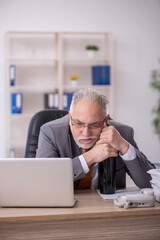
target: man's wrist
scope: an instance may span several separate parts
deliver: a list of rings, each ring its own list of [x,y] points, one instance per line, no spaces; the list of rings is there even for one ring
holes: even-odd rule
[[[79,158],[80,161],[84,172],[86,175],[88,173],[89,169],[88,165],[83,155],[80,155]]]
[[[88,163],[88,167],[94,163],[95,161],[95,155],[92,154],[90,149],[89,151],[83,154],[84,160],[85,158],[87,165]]]
[[[120,151],[122,155],[125,155],[128,151],[129,147],[129,143],[126,141],[124,141],[123,145],[121,147]]]
[[[126,161],[130,161],[135,159],[136,157],[136,152],[134,148],[131,144],[129,144],[129,148],[127,152],[125,153],[127,154],[122,155],[120,152],[119,154],[122,159]]]

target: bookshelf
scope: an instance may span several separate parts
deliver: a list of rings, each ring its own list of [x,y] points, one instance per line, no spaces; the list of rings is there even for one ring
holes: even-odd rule
[[[6,157],[23,157],[24,155],[26,141],[29,121],[34,113],[45,108],[45,94],[56,93],[58,103],[55,105],[60,109],[66,109],[68,106],[66,102],[66,95],[72,93],[77,90],[89,87],[93,87],[106,95],[110,101],[110,113],[113,117],[113,90],[114,86],[113,67],[113,58],[112,35],[111,33],[101,32],[90,33],[86,32],[7,32],[5,37],[6,43]],[[92,70],[93,66],[103,66],[105,65],[110,66],[110,85],[92,85]],[[22,109],[21,113],[12,114],[11,109],[11,95],[14,93],[18,93],[22,94]],[[85,48],[87,44],[93,44],[98,46],[99,48],[94,57],[90,58],[87,56],[87,52]],[[72,74],[77,74],[79,77],[75,84],[73,84],[69,77]],[[14,75],[15,78],[11,86],[11,79]],[[14,67],[14,72],[11,72],[10,66]]]

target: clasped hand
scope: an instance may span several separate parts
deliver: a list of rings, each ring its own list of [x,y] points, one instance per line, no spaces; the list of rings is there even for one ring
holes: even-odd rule
[[[128,148],[128,143],[120,134],[116,129],[114,126],[107,126],[103,128],[101,134],[100,133],[99,143],[103,144],[104,143],[108,144],[112,147],[118,151],[119,151],[123,154],[125,154],[127,152]]]
[[[119,152],[123,153],[122,154],[122,155],[126,153],[127,152],[129,147],[129,143],[125,140],[115,128],[114,126],[105,126],[102,130],[99,139],[96,143],[94,147],[87,153],[85,153],[86,156],[84,157],[90,159],[89,162],[88,163],[89,165],[93,163],[94,162],[100,162],[109,157],[117,157]],[[90,158],[89,157],[90,154]]]

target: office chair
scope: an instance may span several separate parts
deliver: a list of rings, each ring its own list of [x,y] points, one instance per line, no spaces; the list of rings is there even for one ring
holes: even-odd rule
[[[69,113],[68,112],[67,110],[61,110],[45,109],[47,110],[42,110],[34,114],[30,121],[28,131],[26,146],[25,153],[25,158],[34,158],[36,155],[36,150],[38,146],[38,140],[40,129],[40,127],[44,124],[48,122],[62,117]]]

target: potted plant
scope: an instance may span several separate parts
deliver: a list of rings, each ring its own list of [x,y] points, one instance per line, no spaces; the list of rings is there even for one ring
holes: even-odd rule
[[[79,77],[77,74],[71,74],[69,77],[71,81],[72,84],[75,85],[77,84],[77,81]]]
[[[98,46],[94,45],[87,45],[86,48],[87,52],[87,56],[90,58],[93,58],[95,56],[95,52],[99,50]]]
[[[154,115],[153,123],[155,132],[158,136],[160,141],[160,72],[157,70],[153,70],[151,73],[151,80],[150,85],[153,89],[158,91],[158,94],[159,96],[157,105],[154,109],[153,107],[153,111],[152,111]]]

